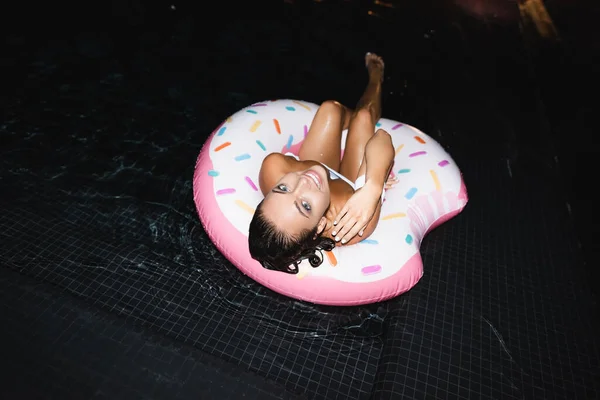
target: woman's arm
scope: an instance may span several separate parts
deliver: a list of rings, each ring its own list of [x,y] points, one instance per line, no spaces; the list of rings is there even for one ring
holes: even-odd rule
[[[378,187],[382,188],[386,182],[390,172],[395,154],[391,137],[385,130],[379,129],[367,143],[365,147],[365,155],[357,176],[365,175],[366,183],[370,182]]]
[[[365,185],[359,189],[355,193],[346,203],[336,218],[332,235],[343,244],[353,244],[365,239],[373,232],[378,223],[381,206],[381,195],[388,176],[392,167],[395,154],[391,138],[386,131],[379,129],[369,141],[366,146],[363,162],[359,170],[359,177],[365,174]]]

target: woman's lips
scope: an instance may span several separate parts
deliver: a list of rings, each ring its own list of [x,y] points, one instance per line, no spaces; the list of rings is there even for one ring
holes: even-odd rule
[[[322,186],[322,181],[320,175],[313,171],[307,171],[303,174],[306,176],[307,176],[313,180],[319,190],[321,190]]]

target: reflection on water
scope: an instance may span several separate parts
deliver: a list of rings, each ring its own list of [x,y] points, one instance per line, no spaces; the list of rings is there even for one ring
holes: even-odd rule
[[[496,19],[500,21],[516,21],[519,15],[518,13],[517,0],[452,0],[456,5],[465,12],[479,19]]]
[[[376,5],[384,7],[393,8],[394,8],[394,4],[390,2],[387,2],[376,0],[374,2],[375,6]]]
[[[543,0],[453,0],[456,5],[469,14],[477,18],[487,20],[492,19],[505,22],[515,22],[519,21],[525,29],[532,28],[542,37],[548,39],[557,38],[558,34],[551,17],[545,6]]]
[[[519,0],[519,9],[522,21],[524,25],[533,24],[538,34],[545,38],[558,38],[558,33],[550,16],[542,0]]]
[[[432,13],[458,8],[464,13],[476,18],[487,22],[510,23],[520,23],[526,29],[530,27],[535,30],[537,34],[544,38],[551,39],[558,39],[558,33],[543,0],[447,0],[434,2],[435,8],[431,8]],[[345,0],[341,3],[347,6],[364,8],[368,16],[383,18],[385,9],[398,9],[409,8],[410,4],[402,0],[376,0],[365,2],[350,0]],[[284,3],[292,5],[301,5],[307,2],[295,0],[284,0]],[[330,3],[325,0],[312,0],[313,3]]]

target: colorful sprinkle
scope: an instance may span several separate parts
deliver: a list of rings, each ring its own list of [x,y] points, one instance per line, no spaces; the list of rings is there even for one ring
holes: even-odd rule
[[[209,176],[214,177],[218,176],[219,174],[219,172],[215,170],[209,170],[208,173]]]
[[[401,123],[399,123],[390,129],[395,130],[403,126],[403,124]]]
[[[389,220],[393,219],[406,217],[406,214],[401,212],[397,213],[389,214],[381,218],[383,220]]]
[[[370,275],[378,273],[382,270],[382,267],[379,265],[370,265],[372,266],[367,266],[362,268],[361,271],[363,275]]]
[[[223,127],[218,131],[217,136],[222,136],[225,132],[227,128],[228,127]]]
[[[305,139],[308,133],[308,126],[306,125],[304,125],[304,135]]]
[[[436,190],[438,191],[441,189],[441,185],[437,175],[435,171],[434,170],[430,170],[430,174],[434,182]]]
[[[329,251],[325,251],[325,253],[331,266],[336,266],[337,264],[337,260],[333,252]]]
[[[254,191],[258,191],[258,189],[254,183],[251,179],[250,177],[246,176],[245,179],[246,182],[251,186]]]
[[[292,145],[293,141],[293,135],[290,135],[288,139],[287,143],[286,145],[288,150]]]
[[[281,130],[279,122],[277,119],[273,119],[273,122],[275,126],[275,128],[278,134],[281,134]]]
[[[418,136],[414,136],[414,139],[418,142],[422,144],[425,144],[426,143],[425,140]]]
[[[253,104],[252,107],[254,107],[267,106],[267,104],[265,103],[255,103],[257,104]]]
[[[412,170],[410,169],[402,169],[398,171],[398,174],[403,174],[408,173]]]
[[[295,111],[296,109],[294,107],[290,106],[286,106],[286,110],[291,111]]]
[[[296,104],[297,104],[302,107],[309,111],[311,111],[310,107],[309,107],[302,103],[298,101],[294,101],[296,100],[292,101]]]
[[[405,240],[407,244],[411,244],[413,241],[413,237],[409,234],[407,234],[405,238]]]
[[[427,154],[427,152],[425,151],[417,151],[419,152],[412,153],[408,156],[410,157],[414,157]]]
[[[443,167],[449,165],[449,161],[447,160],[443,160],[439,162],[438,165],[438,166]]]
[[[257,114],[257,111],[253,110],[246,110],[246,112],[254,114]]]
[[[381,127],[382,124],[379,122],[377,122],[376,125],[376,127]]]
[[[225,121],[229,123],[233,120],[231,116],[230,116],[226,119],[227,120]]]
[[[213,150],[216,152],[217,152],[231,145],[231,142],[226,142],[218,146]]]
[[[399,145],[395,152],[396,155],[403,149],[404,145],[405,144],[400,144],[402,145]]]
[[[251,214],[254,214],[255,210],[251,207],[242,201],[243,200],[236,199],[235,202],[236,205],[243,209]]]
[[[361,243],[375,245],[379,244],[378,243],[378,241],[373,239],[365,239],[360,242]]]
[[[221,189],[216,192],[216,195],[224,195],[234,193],[237,191],[233,188],[227,188],[225,189]]]
[[[266,151],[266,147],[265,146],[260,140],[256,140],[257,145],[263,150]]]
[[[250,154],[246,153],[239,155],[234,158],[236,162],[237,161],[240,161],[245,160],[251,158]]]
[[[411,199],[412,199],[417,192],[419,190],[415,187],[414,187],[410,189],[409,189],[407,193],[405,194],[405,198],[410,200]]]
[[[262,122],[260,120],[256,120],[250,128],[250,132],[255,132],[261,124]]]

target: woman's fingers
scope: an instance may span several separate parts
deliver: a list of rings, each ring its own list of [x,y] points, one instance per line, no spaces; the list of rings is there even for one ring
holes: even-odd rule
[[[347,214],[349,210],[348,206],[346,204],[334,219],[333,225],[336,226],[341,223],[341,221]]]
[[[356,218],[352,218],[347,221],[346,222],[343,227],[340,227],[339,231],[336,233],[335,238],[336,242],[341,240],[342,244],[344,244],[349,241],[348,235],[347,234],[354,229],[354,227],[358,226]]]
[[[342,240],[348,231],[356,224],[357,220],[356,213],[349,209],[344,207],[336,219],[337,223],[334,222],[334,227],[332,231],[332,236],[334,236],[335,240],[338,241]]]
[[[361,221],[361,223],[356,222],[353,226],[341,239],[343,245],[344,244],[348,242],[353,238],[361,231],[364,229],[364,226]]]
[[[398,183],[398,178],[396,177],[389,177],[385,184],[385,188],[388,189],[392,187]]]
[[[345,229],[347,224],[352,220],[352,215],[348,212],[341,212],[336,219],[337,221],[338,222],[334,222],[334,227],[332,231],[332,235],[335,237],[342,237],[340,235],[342,231],[345,232],[344,229]]]
[[[357,214],[349,218],[343,225],[338,224],[339,228],[333,235],[336,241],[341,241],[343,245],[348,242],[357,235],[361,236],[364,234],[364,230],[369,222],[367,217],[363,214]]]

